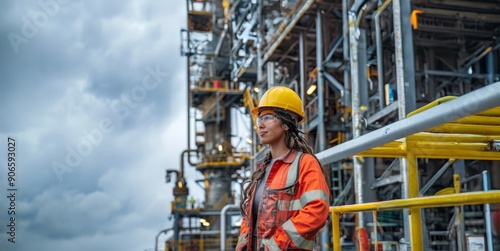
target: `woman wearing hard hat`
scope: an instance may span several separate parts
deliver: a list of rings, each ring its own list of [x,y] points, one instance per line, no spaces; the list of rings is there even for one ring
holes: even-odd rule
[[[265,93],[260,101],[259,106],[253,109],[252,113],[258,115],[257,123],[259,136],[263,145],[267,145],[271,149],[263,159],[257,162],[256,168],[243,192],[240,208],[243,216],[240,233],[236,250],[240,251],[261,250],[313,250],[315,235],[325,224],[329,215],[329,201],[330,195],[327,183],[319,162],[313,154],[312,149],[300,134],[297,125],[305,120],[302,102],[296,92],[286,87],[278,86],[270,89]]]

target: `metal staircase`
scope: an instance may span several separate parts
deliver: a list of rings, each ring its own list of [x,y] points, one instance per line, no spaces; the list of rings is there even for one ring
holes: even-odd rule
[[[209,97],[201,104],[199,108],[203,111],[203,113],[201,117],[201,120],[207,119],[215,110],[216,107],[224,97],[224,94],[215,93]],[[223,114],[224,113],[222,113],[218,115],[220,119],[224,119]]]

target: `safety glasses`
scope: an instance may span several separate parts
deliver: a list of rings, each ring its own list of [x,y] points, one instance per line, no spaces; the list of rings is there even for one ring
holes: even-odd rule
[[[275,122],[277,120],[277,116],[274,114],[266,114],[257,118],[257,125],[261,125],[261,124],[266,126],[270,124],[271,123]]]

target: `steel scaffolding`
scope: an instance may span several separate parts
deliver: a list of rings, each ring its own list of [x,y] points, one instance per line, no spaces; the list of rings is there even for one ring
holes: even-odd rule
[[[334,0],[186,0],[188,16],[187,28],[181,31],[181,54],[187,57],[188,143],[195,136],[196,146],[186,149],[188,162],[206,177],[201,181],[206,191],[205,204],[199,208],[183,208],[190,191],[185,188],[175,187],[176,203],[173,208],[176,235],[170,243],[179,243],[180,233],[190,227],[181,224],[184,217],[199,218],[204,211],[220,211],[225,205],[237,202],[227,190],[239,185],[251,173],[253,161],[263,154],[266,148],[258,143],[249,111],[266,89],[276,85],[286,85],[297,91],[303,101],[307,120],[301,127],[323,165],[328,166],[331,192],[335,199],[334,206],[371,203],[412,198],[441,193],[457,179],[462,192],[477,191],[475,177],[486,170],[490,175],[491,189],[500,189],[498,154],[499,126],[496,119],[498,108],[484,114],[483,110],[498,106],[500,71],[500,2],[488,0],[471,1],[463,0]],[[338,243],[332,243],[330,236],[340,234],[345,235],[343,249],[357,245],[354,229],[365,228],[371,234],[370,241],[396,241],[403,248],[405,240],[415,242],[414,232],[422,233],[422,245],[412,248],[426,250],[466,250],[465,238],[489,227],[483,222],[467,226],[467,218],[482,209],[457,205],[452,211],[441,208],[417,209],[408,207],[399,214],[374,214],[360,210],[344,215],[337,232],[323,231],[315,249],[326,250],[341,248]],[[248,122],[248,135],[237,135],[236,118],[242,110]],[[238,137],[252,143],[250,149],[239,150],[233,140]],[[218,223],[204,230],[235,229],[224,218],[223,227]],[[388,225],[384,236],[368,227],[378,225]],[[183,183],[182,171],[169,170]],[[189,240],[202,236],[194,233],[182,235]],[[219,222],[218,215],[209,219],[212,223]],[[454,223],[459,215],[463,215],[461,224]],[[495,240],[486,246],[500,247]],[[477,102],[477,92],[483,102]],[[235,247],[228,244],[227,251]]]

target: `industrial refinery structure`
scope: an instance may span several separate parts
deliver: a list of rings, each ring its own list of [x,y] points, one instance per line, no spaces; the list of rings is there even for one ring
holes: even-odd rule
[[[238,235],[238,204],[242,183],[251,173],[254,161],[262,157],[267,149],[258,142],[251,110],[261,95],[272,86],[285,85],[295,90],[304,102],[306,120],[301,129],[328,171],[330,190],[333,196],[332,219],[318,235],[315,250],[474,250],[500,250],[498,215],[500,196],[495,190],[500,188],[500,2],[495,0],[254,0],[186,0],[187,16],[186,29],[181,31],[181,54],[187,59],[188,131],[188,148],[180,152],[180,167],[167,170],[167,181],[174,183],[171,215],[174,227],[163,231],[174,233],[165,244],[165,250],[234,250]],[[191,203],[185,175],[185,168],[194,168],[205,177],[197,182],[205,191],[203,205]],[[248,134],[241,135],[241,127],[247,128]]]

